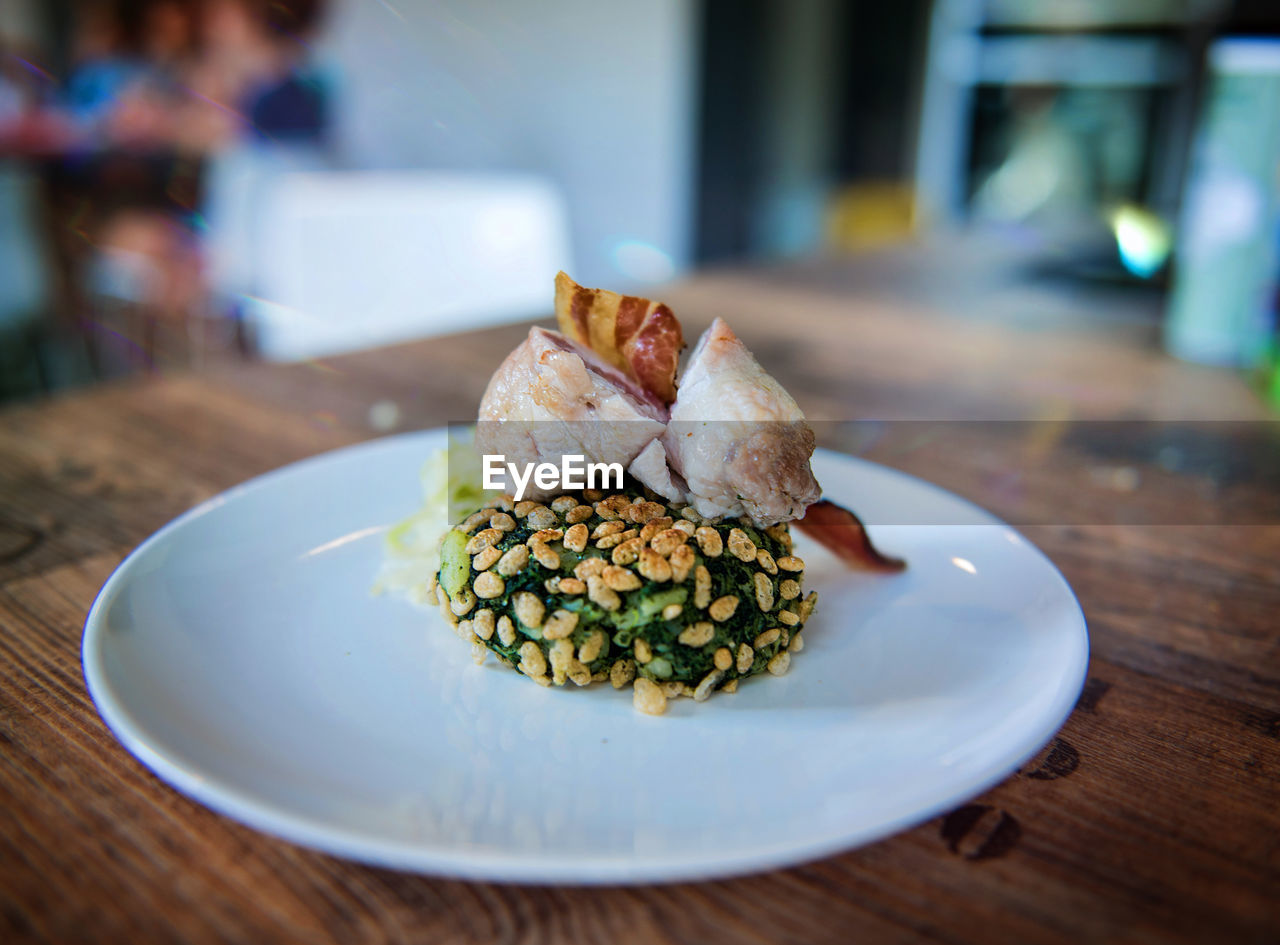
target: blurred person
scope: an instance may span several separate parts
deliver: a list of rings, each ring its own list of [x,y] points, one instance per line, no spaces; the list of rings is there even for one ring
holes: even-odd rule
[[[200,53],[188,72],[188,82],[195,93],[228,109],[240,110],[250,90],[268,82],[276,70],[276,55],[258,4],[245,0],[206,0],[199,7],[198,22]]]
[[[206,294],[202,256],[194,232],[174,215],[143,209],[124,209],[114,214],[100,226],[96,234],[97,251],[90,265],[90,279],[98,299],[93,325],[96,366],[100,376],[113,376],[127,371],[190,363],[201,358]]]
[[[25,60],[30,54],[22,48],[23,40],[22,35],[14,35],[10,25],[4,17],[10,13],[6,4],[0,2],[0,128],[12,127],[28,113],[37,96],[31,80],[31,70],[25,67]]]
[[[70,70],[62,99],[77,118],[91,126],[103,125],[136,98],[152,98],[173,93],[177,69],[191,51],[193,32],[189,10],[177,0],[150,0],[144,3],[100,2],[78,4],[74,22]]]
[[[225,141],[226,133],[199,119],[213,109],[202,103],[194,109],[184,74],[198,53],[193,4],[177,0],[121,0],[86,4],[77,11],[70,72],[64,98],[84,133],[79,147],[67,150],[50,163],[49,173],[59,224],[54,227],[68,281],[64,317],[81,327],[95,354],[99,373],[117,373],[120,365],[154,364],[154,324],[164,321],[180,324],[200,311],[201,270],[189,224],[198,193],[201,155]],[[120,360],[111,354],[122,338],[129,350],[145,352],[145,357]],[[125,325],[105,325],[122,306],[138,316]]]
[[[12,154],[26,154],[46,148],[69,137],[70,131],[64,117],[41,107],[52,86],[52,77],[38,66],[39,57],[30,46],[29,39],[21,35],[0,31],[0,151]],[[9,25],[0,21],[0,30]]]
[[[193,53],[194,29],[191,12],[186,5],[175,0],[152,0],[141,7],[136,28],[136,38],[130,45],[134,48],[137,66],[132,82],[120,91],[114,104],[108,111],[105,132],[109,140],[129,145],[164,147],[172,141],[179,123],[176,108],[184,96],[181,86],[181,71]]]
[[[192,360],[192,338],[211,332],[226,341],[235,321],[212,326],[210,297],[232,297],[210,288],[208,261],[221,216],[211,212],[206,190],[217,190],[228,166],[236,175],[250,162],[262,184],[271,176],[259,169],[298,160],[298,152],[319,153],[327,135],[328,111],[324,86],[309,73],[308,42],[321,10],[314,0],[91,0],[75,7],[68,79],[58,98],[78,131],[74,140],[51,152],[46,164],[61,298],[57,307],[64,324],[88,341],[98,375]],[[234,228],[236,241],[247,246],[246,227]]]
[[[322,144],[327,135],[328,105],[325,85],[309,68],[307,43],[319,20],[321,5],[313,0],[265,3],[252,0],[206,0],[201,9],[202,58],[191,74],[192,87],[203,97],[219,102],[242,118],[242,132],[260,139],[290,143]]]
[[[192,53],[195,40],[195,26],[190,5],[179,0],[151,0],[143,9],[140,30],[140,41],[141,55],[153,70],[175,69]]]
[[[123,25],[118,16],[115,4],[100,0],[78,6],[74,19],[70,57],[71,67],[62,92],[62,102],[74,118],[84,126],[95,125],[116,104],[122,94],[142,77],[143,65],[126,47]]]
[[[209,277],[218,310],[239,321],[245,310],[245,299],[260,292],[260,240],[273,186],[281,173],[330,169],[334,164],[329,147],[329,110],[326,84],[315,75],[309,59],[310,41],[322,13],[320,3],[303,0],[266,4],[257,0],[205,0],[201,12],[203,60],[196,81],[204,94],[217,99],[238,122],[236,141],[206,161],[201,213],[206,225],[203,235],[209,263]]]
[[[265,25],[274,36],[277,59],[273,80],[256,89],[250,112],[255,127],[260,134],[273,139],[300,142],[323,143],[328,133],[328,97],[325,85],[308,60],[309,42],[318,25],[322,11],[321,0],[288,0],[268,4]]]

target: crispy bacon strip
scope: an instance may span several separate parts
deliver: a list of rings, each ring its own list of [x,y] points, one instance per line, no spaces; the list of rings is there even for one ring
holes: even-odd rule
[[[676,398],[675,373],[680,352],[684,346],[681,328],[673,313],[666,305],[638,297],[621,295],[607,290],[584,288],[563,272],[556,275],[555,309],[559,328],[566,335],[593,350],[606,361],[623,371],[667,405]]]
[[[882,572],[897,572],[906,569],[906,561],[884,555],[874,547],[862,523],[853,512],[828,500],[823,499],[809,506],[804,516],[793,524],[834,553],[852,569]]]

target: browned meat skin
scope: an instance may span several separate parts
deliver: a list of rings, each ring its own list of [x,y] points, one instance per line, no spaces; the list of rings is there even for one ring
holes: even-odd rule
[[[906,567],[905,561],[884,555],[875,548],[863,524],[852,511],[824,499],[812,504],[795,526],[838,556],[845,564],[854,569],[889,573],[903,571]]]

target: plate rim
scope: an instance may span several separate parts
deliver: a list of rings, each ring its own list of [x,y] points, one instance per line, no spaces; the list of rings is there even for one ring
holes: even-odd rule
[[[267,487],[275,480],[352,453],[400,447],[413,440],[446,440],[448,426],[372,438],[309,456],[259,474],[205,500],[160,527],[125,556],[106,579],[86,614],[80,650],[83,677],[97,712],[114,737],[151,774],[181,794],[215,812],[268,835],[308,849],[370,865],[448,878],[529,885],[660,884],[721,879],[795,866],[863,846],[924,823],[1004,781],[1046,746],[1071,715],[1086,679],[1090,653],[1088,626],[1078,597],[1052,560],[1015,528],[973,502],[920,477],[860,457],[823,448],[817,451],[840,462],[871,468],[961,504],[982,517],[981,525],[1000,527],[1019,537],[1022,548],[1037,557],[1064,596],[1072,626],[1070,664],[1064,667],[1056,699],[1047,708],[1033,738],[1006,763],[958,783],[941,799],[894,818],[804,844],[785,842],[743,853],[642,856],[554,855],[468,848],[383,839],[295,812],[218,778],[189,770],[146,742],[145,728],[116,697],[101,656],[105,643],[105,614],[129,576],[131,567],[169,534],[246,493]]]

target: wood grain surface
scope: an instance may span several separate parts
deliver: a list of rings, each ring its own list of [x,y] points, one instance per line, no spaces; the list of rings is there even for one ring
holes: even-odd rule
[[[210,812],[162,785],[114,741],[87,698],[78,657],[83,620],[98,588],[127,551],[175,515],[241,480],[297,459],[372,436],[371,407],[395,403],[400,431],[471,418],[489,373],[526,330],[516,325],[299,365],[226,365],[204,374],[146,378],[0,412],[0,942],[13,942],[853,942],[1280,942],[1280,533],[1274,420],[1237,376],[1173,362],[1157,351],[1150,300],[1051,288],[957,254],[919,252],[697,276],[664,294],[691,334],[722,314],[816,419],[884,421],[877,436],[851,434],[864,454],[926,477],[1014,519],[1062,570],[1084,604],[1093,646],[1088,682],[1076,710],[1054,741],[1012,778],[956,810],[874,845],[785,871],[725,881],[648,887],[587,889],[488,886],[360,867],[272,839]],[[1114,421],[1166,420],[1155,438],[1115,433]]]

